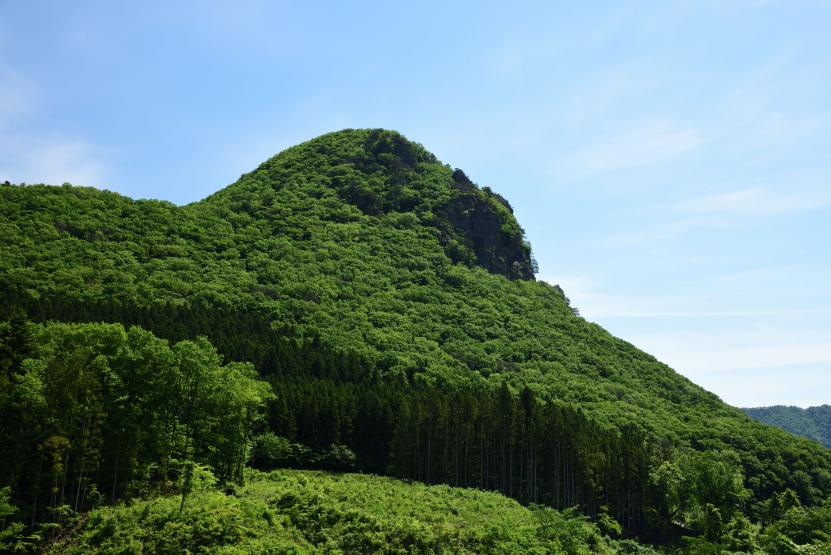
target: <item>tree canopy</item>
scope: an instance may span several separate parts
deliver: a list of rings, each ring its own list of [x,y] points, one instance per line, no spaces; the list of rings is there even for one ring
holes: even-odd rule
[[[744,518],[762,523],[771,500],[790,491],[804,507],[819,505],[831,492],[831,456],[822,446],[756,422],[650,356],[580,317],[560,287],[535,280],[531,250],[507,200],[393,131],[344,129],[284,151],[205,200],[185,206],[74,186],[0,185],[0,403],[6,459],[0,471],[18,511],[34,520],[134,496],[188,489],[203,465],[223,484],[241,481],[244,464],[364,470],[423,481],[497,490],[523,501],[579,510],[628,534],[665,539],[694,530],[711,542],[744,535]]]

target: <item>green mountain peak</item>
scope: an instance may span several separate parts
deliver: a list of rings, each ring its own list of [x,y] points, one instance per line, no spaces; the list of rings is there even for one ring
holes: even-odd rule
[[[271,206],[275,193],[285,188],[302,189],[309,197],[309,202],[344,203],[371,219],[389,219],[429,227],[453,262],[479,266],[512,279],[534,279],[534,265],[530,248],[507,200],[487,188],[479,188],[461,171],[442,164],[420,144],[408,140],[398,132],[379,129],[347,129],[321,136],[291,148],[273,157],[229,187],[204,201],[207,205],[220,200],[230,201],[233,210],[250,212],[261,205]],[[356,217],[342,214],[343,219]]]

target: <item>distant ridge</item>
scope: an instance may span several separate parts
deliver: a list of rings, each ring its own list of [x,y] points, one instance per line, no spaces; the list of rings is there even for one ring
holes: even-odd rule
[[[774,406],[754,408],[743,408],[742,410],[755,419],[766,424],[772,425],[794,434],[811,439],[831,448],[831,405],[824,404],[819,406],[811,407],[804,409],[799,407],[778,405]]]

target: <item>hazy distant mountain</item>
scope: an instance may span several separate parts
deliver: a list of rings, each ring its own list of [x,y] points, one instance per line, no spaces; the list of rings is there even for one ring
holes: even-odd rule
[[[831,405],[823,405],[804,409],[799,407],[778,405],[767,407],[741,409],[758,421],[778,427],[793,434],[803,436],[821,443],[827,447],[831,448]]]

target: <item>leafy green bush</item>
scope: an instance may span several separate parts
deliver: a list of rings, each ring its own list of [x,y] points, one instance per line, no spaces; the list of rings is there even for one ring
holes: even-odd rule
[[[210,490],[195,491],[180,514],[178,497],[173,496],[96,509],[78,523],[76,530],[48,546],[47,553],[356,553],[422,554],[431,553],[506,554],[568,554],[615,553],[614,545],[603,539],[595,526],[574,512],[560,513],[544,506],[530,510],[498,494],[405,482],[368,475],[338,475],[321,472],[281,470],[266,474],[256,473],[249,484],[238,488],[234,497]],[[624,548],[632,542],[618,544]]]

